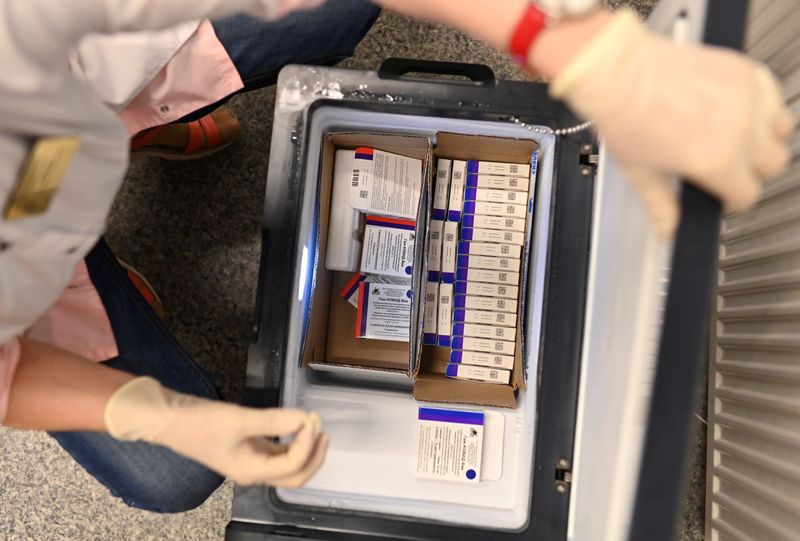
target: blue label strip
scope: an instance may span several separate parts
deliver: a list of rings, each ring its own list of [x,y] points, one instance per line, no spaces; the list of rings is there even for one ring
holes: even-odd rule
[[[467,293],[467,281],[457,280],[454,287],[454,292],[457,294],[462,295]]]
[[[461,281],[467,281],[468,271],[470,269],[464,268],[458,268],[456,272],[456,280]]]
[[[462,323],[457,323],[453,325],[452,334],[453,337],[463,337],[464,335],[464,324]]]
[[[441,282],[448,284],[453,284],[455,280],[455,277],[454,273],[445,272],[441,274]]]
[[[438,283],[440,280],[440,272],[438,271],[429,271],[428,274],[428,282]]]
[[[453,321],[456,322],[464,322],[465,320],[465,310],[461,309],[455,309],[453,313]]]
[[[467,241],[472,241],[473,239],[473,229],[471,228],[462,227],[461,232],[461,239]]]
[[[467,201],[475,201],[477,197],[477,188],[474,188],[470,187],[465,190],[464,195],[464,200]]]
[[[454,337],[451,342],[451,345],[452,349],[463,349],[463,337]]]
[[[437,335],[433,333],[424,333],[423,338],[423,344],[426,345],[434,345],[434,347],[437,343]]]
[[[458,245],[458,249],[457,253],[459,254],[468,255],[470,252],[470,243],[468,242],[463,241],[459,241]]]
[[[444,221],[446,216],[445,210],[443,209],[432,209],[431,215],[431,219],[433,220]]]
[[[366,333],[367,319],[367,313],[369,294],[369,287],[363,287],[363,299],[359,299],[362,307],[361,320],[360,336],[364,337]]]
[[[464,215],[462,224],[464,227],[471,228],[474,226],[474,222],[475,216],[473,215]],[[463,234],[462,237],[463,239]]]
[[[484,425],[484,413],[477,411],[451,410],[446,409],[419,407],[418,420],[425,420],[458,423],[465,424]]]
[[[450,347],[451,343],[451,337],[448,335],[438,335],[438,346],[443,347]]]
[[[479,161],[475,160],[469,160],[467,163],[467,168],[466,172],[469,174],[470,173],[478,174],[479,165]]]
[[[461,268],[468,267],[469,265],[469,255],[458,255],[457,258],[457,267]]]
[[[453,363],[458,364],[462,362],[462,355],[463,355],[461,351],[451,351],[450,356],[450,363]]]
[[[448,215],[448,221],[453,222],[459,222],[461,217],[461,215],[460,211],[456,210],[449,210]]]
[[[452,305],[456,308],[465,308],[465,303],[466,297],[463,295],[457,295],[455,296],[454,297],[454,305]],[[454,332],[453,334],[458,334]]]
[[[468,173],[466,177],[466,179],[465,184],[467,188],[474,187],[473,188],[478,186],[478,177],[477,173]]]
[[[466,201],[464,204],[463,213],[466,215],[471,214],[475,214],[476,203],[473,201]]]

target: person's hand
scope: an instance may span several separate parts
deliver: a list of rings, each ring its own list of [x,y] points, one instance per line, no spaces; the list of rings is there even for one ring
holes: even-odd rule
[[[293,488],[301,486],[315,473],[322,463],[328,443],[328,436],[320,433],[320,420],[317,414],[288,409],[255,409],[191,396],[166,389],[153,378],[139,377],[120,387],[108,401],[105,412],[107,430],[113,437],[124,440],[141,440],[165,446],[208,467],[242,485],[263,484]],[[266,437],[294,436],[289,444],[272,443]]]
[[[776,81],[767,68],[735,52],[714,47],[678,44],[649,33],[631,12],[621,12],[559,72],[551,83],[551,95],[565,100],[582,117],[595,120],[598,131],[615,158],[628,173],[660,235],[669,236],[677,224],[679,211],[671,177],[677,173],[720,199],[728,211],[741,211],[756,201],[763,181],[782,172],[791,158],[786,141],[794,125],[794,118],[786,108]]]

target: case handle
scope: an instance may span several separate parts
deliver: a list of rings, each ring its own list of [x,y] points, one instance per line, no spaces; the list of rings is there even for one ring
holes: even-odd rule
[[[463,76],[474,82],[482,84],[494,84],[496,80],[495,75],[490,67],[482,64],[477,64],[401,58],[388,58],[383,62],[378,71],[378,75],[382,78],[393,79],[398,79],[409,73],[415,72],[440,75]]]

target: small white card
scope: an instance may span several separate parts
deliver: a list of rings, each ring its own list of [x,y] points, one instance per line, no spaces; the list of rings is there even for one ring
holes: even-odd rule
[[[422,174],[422,161],[417,159],[381,151],[365,147],[355,149],[353,164],[353,171],[351,182],[350,203],[352,207],[368,213],[377,213],[411,219],[415,219],[418,211]]]

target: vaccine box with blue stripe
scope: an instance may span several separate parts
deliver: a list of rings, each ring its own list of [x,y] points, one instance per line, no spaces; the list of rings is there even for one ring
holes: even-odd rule
[[[492,411],[480,411],[426,407],[419,407],[417,417],[417,450],[415,474],[417,478],[474,484],[498,479],[502,474],[502,460],[504,425],[503,415]]]

